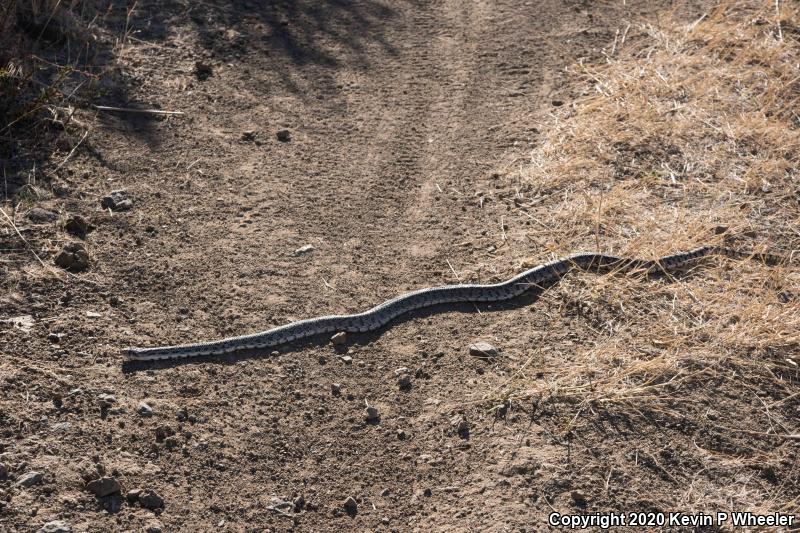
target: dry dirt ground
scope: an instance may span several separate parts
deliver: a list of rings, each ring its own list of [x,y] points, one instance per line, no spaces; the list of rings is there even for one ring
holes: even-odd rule
[[[344,348],[319,338],[266,353],[147,364],[124,364],[119,348],[191,342],[253,332],[310,316],[360,311],[406,290],[439,284],[505,279],[522,268],[550,258],[546,251],[505,236],[544,233],[535,220],[516,215],[518,186],[508,166],[535,147],[549,113],[574,98],[564,68],[582,58],[593,62],[632,21],[657,20],[667,2],[496,1],[194,2],[144,0],[130,14],[113,86],[97,104],[184,111],[182,117],[88,112],[81,116],[92,132],[35,203],[58,214],[59,220],[33,222],[22,207],[13,220],[30,249],[7,224],[0,239],[4,250],[0,382],[0,529],[27,531],[60,519],[77,531],[143,530],[300,531],[362,530],[542,531],[551,512],[692,510],[694,490],[710,494],[747,478],[796,499],[798,489],[781,475],[798,469],[795,451],[781,465],[705,475],[692,456],[697,445],[734,455],[747,449],[748,436],[710,437],[652,410],[630,419],[534,399],[504,404],[484,400],[524,364],[531,346],[546,341],[550,370],[569,365],[574,345],[592,338],[589,318],[566,296],[541,300],[535,294],[509,304],[454,306],[416,313],[372,334],[350,335]],[[66,241],[84,242],[91,267],[68,277],[41,266],[31,252],[36,251],[47,265]],[[134,201],[130,210],[103,210],[99,201],[114,189],[126,189]],[[65,233],[60,222],[77,213],[95,226],[83,240]],[[99,474],[116,479],[112,494],[95,498],[84,483]],[[151,508],[125,498],[132,489],[153,490],[164,500]],[[482,339],[501,349],[491,360],[471,357],[468,346]],[[395,369],[410,368],[411,388],[398,388]],[[379,423],[364,422],[366,403],[379,409]],[[43,474],[26,488],[18,483],[32,470]],[[735,417],[737,396],[721,396]],[[143,401],[153,410],[150,417],[139,412]],[[579,415],[589,422],[572,431]]]

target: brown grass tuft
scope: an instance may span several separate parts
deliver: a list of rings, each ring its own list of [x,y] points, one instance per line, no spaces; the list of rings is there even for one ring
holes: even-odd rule
[[[580,94],[571,105],[559,108],[541,129],[547,136],[511,176],[523,196],[536,200],[526,216],[536,229],[519,236],[560,256],[583,248],[651,258],[705,244],[722,244],[752,251],[772,250],[788,255],[800,251],[800,111],[800,5],[789,2],[730,0],[690,23],[674,19],[630,28],[626,43],[617,43],[602,63],[576,64],[571,70]],[[553,330],[572,330],[569,352],[547,348],[555,341],[546,335],[513,377],[489,396],[495,400],[547,399],[545,403],[567,404],[563,434],[593,426],[600,417],[617,416],[647,424],[658,418],[670,427],[684,428],[697,447],[693,451],[707,474],[697,473],[691,484],[714,486],[712,475],[793,463],[800,427],[800,272],[797,258],[774,269],[753,261],[707,260],[689,271],[661,280],[644,280],[633,276],[571,277],[543,295],[542,301],[560,311],[553,314]],[[799,511],[797,478],[772,491],[761,484],[733,485],[720,492],[684,495],[693,508]]]

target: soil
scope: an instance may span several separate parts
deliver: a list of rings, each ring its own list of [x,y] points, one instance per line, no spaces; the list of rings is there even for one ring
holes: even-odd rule
[[[629,21],[655,16],[668,2],[445,1],[355,2],[149,2],[137,3],[128,38],[118,55],[127,92],[110,91],[100,105],[183,111],[185,115],[98,113],[86,118],[92,129],[85,146],[58,175],[59,194],[41,198],[36,206],[57,213],[60,221],[18,216],[17,227],[47,264],[68,241],[82,242],[89,266],[56,279],[9,230],[1,239],[11,266],[3,267],[0,452],[8,477],[0,482],[0,529],[27,531],[61,519],[77,531],[141,530],[320,531],[359,530],[541,531],[549,514],[603,510],[664,511],[687,500],[688,483],[671,477],[670,468],[685,467],[692,439],[666,417],[621,421],[599,417],[583,433],[571,432],[558,406],[484,400],[527,360],[526,350],[547,332],[552,355],[568,364],[571,347],[592,332],[578,329],[559,301],[538,302],[535,294],[509,304],[452,306],[417,312],[375,333],[349,336],[341,347],[322,337],[263,353],[144,364],[123,363],[120,348],[184,343],[260,331],[301,318],[360,311],[410,289],[450,283],[507,279],[526,263],[548,259],[535,249],[509,245],[506,236],[517,183],[507,177],[509,166],[534,145],[549,111],[575,98],[563,68],[582,58],[596,61]],[[64,232],[62,221],[78,213],[93,226],[83,239]],[[123,210],[101,208],[103,197],[124,188],[133,203]],[[473,357],[469,346],[482,340],[500,349],[495,357]],[[25,489],[15,483],[30,470],[44,474]],[[117,481],[93,482],[104,495],[87,492],[86,480],[105,476]],[[399,387],[397,369],[407,367],[411,386]],[[536,222],[515,216],[512,223],[536,227]],[[377,408],[377,418],[364,416],[367,405]]]

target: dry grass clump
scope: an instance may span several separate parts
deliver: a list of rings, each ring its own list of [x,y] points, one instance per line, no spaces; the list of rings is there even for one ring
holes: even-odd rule
[[[690,23],[674,19],[631,28],[609,48],[602,64],[576,64],[571,70],[583,92],[572,105],[557,109],[543,128],[546,138],[514,176],[526,219],[535,221],[535,231],[526,230],[523,238],[560,256],[584,248],[650,259],[703,244],[719,244],[752,251],[772,250],[788,257],[800,250],[800,9],[797,3],[730,0]],[[800,272],[797,257],[773,268],[755,262],[708,259],[688,271],[657,279],[631,275],[569,277],[542,297],[544,304],[557,307],[551,329],[571,330],[570,349],[547,347],[557,340],[546,336],[515,375],[490,395],[496,399],[544,398],[571,406],[562,428],[564,434],[596,425],[599,412],[649,424],[658,419],[666,427],[685,428],[706,474],[681,477],[678,465],[672,470],[676,484],[691,481],[696,490],[704,478],[770,465],[780,471],[797,462],[795,448],[800,436]],[[704,493],[686,493],[684,500],[697,508],[730,507],[798,511],[798,479],[790,479],[777,490],[744,484]]]

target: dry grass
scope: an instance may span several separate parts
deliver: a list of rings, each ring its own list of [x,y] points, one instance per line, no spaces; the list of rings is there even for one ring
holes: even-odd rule
[[[742,249],[778,251],[788,255],[800,249],[800,115],[800,7],[794,2],[726,1],[693,23],[666,18],[658,26],[631,27],[623,44],[620,35],[602,63],[574,65],[571,73],[583,92],[573,105],[558,109],[541,129],[548,135],[512,176],[520,192],[520,206],[536,229],[517,236],[559,255],[592,248],[631,256],[655,257],[705,244],[724,244]],[[745,508],[798,512],[798,478],[791,476],[774,490],[745,482],[711,494],[698,489],[705,477],[772,465],[779,471],[797,471],[796,447],[800,434],[800,273],[797,259],[774,269],[754,262],[712,259],[674,279],[648,280],[620,275],[570,278],[542,296],[545,303],[557,308],[552,329],[573,330],[571,352],[549,347],[555,340],[546,336],[517,373],[489,397],[520,402],[531,397],[569,405],[561,429],[564,435],[597,422],[597,413],[642,421],[658,418],[678,427],[689,427],[705,475],[699,475],[681,501],[695,508]],[[710,444],[711,436],[740,443],[724,453]],[[685,485],[688,479],[676,475],[676,484]]]

